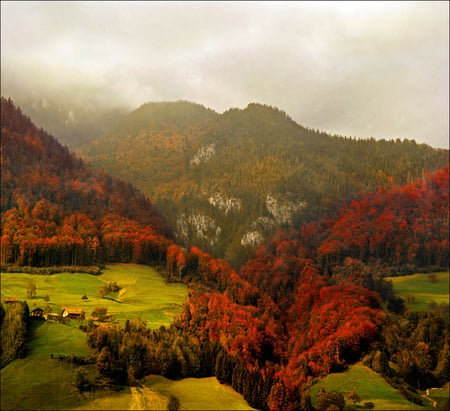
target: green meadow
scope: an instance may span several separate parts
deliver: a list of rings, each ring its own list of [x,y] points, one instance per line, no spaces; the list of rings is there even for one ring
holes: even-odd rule
[[[345,372],[329,374],[311,387],[311,398],[314,405],[317,400],[317,396],[320,388],[323,387],[328,391],[334,391],[342,393],[346,400],[346,409],[351,410],[361,410],[365,409],[363,404],[367,402],[372,402],[375,406],[374,410],[417,410],[432,409],[432,407],[424,407],[413,404],[409,402],[395,389],[386,382],[383,377],[373,371],[360,363],[350,366]],[[352,390],[356,391],[361,396],[361,402],[355,406],[347,397]],[[424,405],[428,406],[427,401],[424,399]]]
[[[188,378],[176,381],[169,380],[161,376],[153,375],[143,380],[137,387],[126,387],[121,392],[109,397],[99,398],[89,402],[81,407],[75,408],[78,410],[119,410],[130,409],[153,410],[162,410],[166,409],[169,395],[173,393],[180,401],[181,409],[188,410],[252,410],[243,397],[228,386],[220,384],[215,377],[203,378],[198,379],[192,378]]]
[[[48,304],[54,312],[60,313],[62,307],[77,308],[84,309],[87,318],[96,306],[106,307],[113,318],[113,323],[121,324],[127,319],[139,318],[145,321],[149,328],[158,328],[162,325],[168,326],[181,312],[183,305],[187,298],[188,290],[184,284],[178,283],[168,284],[155,269],[151,267],[131,264],[116,264],[108,266],[100,275],[93,275],[81,273],[66,273],[47,275],[41,275],[18,273],[1,273],[1,298],[14,297],[27,301],[31,311],[37,307],[43,308]],[[122,288],[121,292],[112,294],[106,298],[101,297],[98,288],[115,281]],[[27,289],[30,283],[34,283],[37,289],[35,298],[31,299],[27,298]],[[50,299],[47,303],[43,298],[48,295]],[[80,299],[85,293],[89,299]]]
[[[427,310],[430,304],[434,303],[438,304],[445,303],[449,304],[449,296],[450,292],[449,283],[449,272],[439,272],[441,273],[419,274],[421,273],[397,277],[386,277],[386,280],[392,281],[394,293],[404,299],[407,309],[415,311],[420,310]]]

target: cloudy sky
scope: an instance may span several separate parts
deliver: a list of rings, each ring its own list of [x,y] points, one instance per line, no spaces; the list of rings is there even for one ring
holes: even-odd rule
[[[120,105],[135,108],[146,101],[185,100],[197,102],[220,112],[232,107],[244,107],[252,101],[276,106],[285,111],[296,121],[305,126],[348,136],[387,138],[413,138],[436,147],[449,147],[449,2],[435,2],[123,2],[15,2],[1,1],[1,79],[2,95],[14,98],[69,98],[73,101],[105,107]]]

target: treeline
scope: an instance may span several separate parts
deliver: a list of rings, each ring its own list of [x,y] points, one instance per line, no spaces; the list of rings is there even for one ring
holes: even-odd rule
[[[41,200],[32,208],[19,199],[19,207],[8,210],[2,217],[1,256],[0,263],[5,266],[14,265],[37,267],[69,266],[88,266],[101,264],[105,262],[129,262],[158,265],[165,260],[166,249],[171,242],[151,227],[123,217],[117,214],[108,214],[99,221],[93,220],[84,213],[78,212],[65,217],[57,206],[46,200]]]
[[[29,320],[29,308],[26,302],[19,302],[10,304],[6,308],[2,305],[0,305],[0,332],[1,336],[0,353],[0,368],[3,368],[6,364],[15,359],[24,357],[26,354],[28,349],[27,340],[27,332]]]
[[[429,178],[425,178],[415,183],[387,191],[382,190],[366,195],[360,201],[355,200],[341,210],[336,218],[326,221],[322,226],[320,232],[326,236],[317,249],[317,258],[325,264],[341,263],[347,257],[356,258],[366,263],[386,264],[395,268],[396,273],[414,272],[419,267],[447,268],[449,264],[449,241],[448,236],[449,216],[448,212],[449,198],[449,166],[435,173]]]
[[[176,379],[190,377],[197,378],[215,376],[222,383],[227,383],[244,396],[251,406],[263,410],[268,410],[266,399],[269,394],[272,383],[270,378],[263,379],[258,368],[249,369],[239,360],[227,353],[218,341],[201,340],[196,336],[191,334],[187,335],[183,329],[173,325],[168,328],[162,327],[158,330],[150,331],[135,321],[127,321],[123,329],[95,327],[88,332],[88,344],[96,353],[96,368],[100,375],[117,384],[128,384],[135,385],[137,380],[149,374],[161,374],[167,378]]]

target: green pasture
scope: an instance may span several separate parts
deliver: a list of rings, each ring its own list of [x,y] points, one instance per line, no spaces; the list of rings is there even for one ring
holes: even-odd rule
[[[61,307],[78,308],[85,310],[87,319],[95,307],[106,307],[113,318],[113,323],[121,324],[127,319],[139,318],[145,321],[149,328],[158,328],[162,325],[168,326],[181,312],[183,303],[187,300],[188,288],[182,283],[168,284],[153,267],[130,264],[113,264],[104,269],[101,275],[93,275],[82,273],[65,273],[49,275],[42,275],[19,273],[1,273],[1,298],[14,297],[27,301],[31,310],[37,307],[44,308],[48,303],[51,308],[53,312],[61,312]],[[103,299],[98,292],[100,286],[106,285],[114,281],[122,288],[121,292],[112,294]],[[27,299],[27,289],[30,283],[34,283],[37,289],[36,297],[32,299]],[[87,301],[80,299],[85,293],[88,297]],[[50,298],[49,303],[44,300],[46,294]]]
[[[54,322],[40,321],[32,321],[30,329],[29,340],[30,351],[27,358],[49,358],[52,353],[55,357],[60,355],[65,356],[71,355],[84,357],[88,357],[91,353],[86,343],[87,337],[85,333],[76,328],[58,323]]]
[[[85,399],[72,384],[74,371],[76,367],[62,362],[56,359],[44,358],[27,358],[13,361],[1,370],[1,410],[31,410],[46,409],[59,410],[72,408],[85,403]],[[89,370],[89,374],[93,375],[95,366],[85,367],[85,369]]]
[[[320,388],[323,387],[328,391],[334,391],[342,393],[346,400],[346,409],[351,410],[364,410],[363,404],[367,402],[373,402],[375,405],[375,410],[423,410],[428,408],[412,404],[403,397],[400,392],[391,386],[378,374],[360,363],[350,366],[345,372],[329,374],[311,387],[311,398],[314,405],[317,400],[317,396]],[[354,390],[359,394],[362,400],[355,406],[351,401],[347,399],[348,394]],[[427,401],[424,399],[424,405],[428,406]]]
[[[195,379],[196,378],[188,378],[176,381],[169,380],[161,376],[152,375],[148,377],[135,387],[127,387],[119,393],[96,399],[75,409],[80,410],[129,410],[133,409],[152,410],[162,410],[166,409],[168,397],[171,394],[175,395],[180,401],[181,409],[188,410],[252,410],[240,394],[236,392],[229,386],[220,384],[215,377]]]
[[[408,309],[413,311],[422,310],[427,310],[431,303],[441,304],[442,303],[449,303],[449,296],[450,292],[449,285],[449,272],[441,272],[439,273],[417,274],[395,277],[386,277],[386,280],[392,281],[394,293],[404,299]]]

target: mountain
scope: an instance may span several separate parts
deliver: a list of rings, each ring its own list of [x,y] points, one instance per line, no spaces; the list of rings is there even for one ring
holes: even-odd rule
[[[9,100],[2,98],[1,103],[1,214],[2,218],[1,245],[1,265],[14,264],[36,266],[65,265],[90,265],[107,261],[137,261],[146,262],[157,261],[165,258],[165,249],[170,242],[164,237],[168,232],[166,224],[147,199],[128,183],[110,177],[85,165],[83,161],[71,153],[46,132],[38,128]]]
[[[326,210],[335,209],[360,193],[411,182],[429,171],[444,167],[448,160],[448,150],[439,150],[410,141],[361,140],[332,136],[300,126],[285,113],[275,108],[258,104],[250,104],[244,109],[232,109],[220,114],[194,103],[174,102],[144,104],[102,136],[78,151],[80,156],[95,166],[134,184],[148,196],[159,211],[166,217],[178,240],[189,246],[193,244],[238,266],[245,261],[251,249],[272,235],[275,227],[297,225],[318,216]]]

